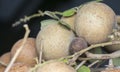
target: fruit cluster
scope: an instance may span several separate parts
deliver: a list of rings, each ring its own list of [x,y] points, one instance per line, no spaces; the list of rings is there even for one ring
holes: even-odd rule
[[[59,59],[64,58],[70,56],[68,55],[74,54],[79,51],[88,47],[94,44],[97,44],[107,42],[112,40],[111,37],[112,39],[113,29],[118,30],[117,19],[115,12],[107,5],[104,3],[94,1],[83,4],[81,7],[77,9],[75,13],[70,16],[62,16],[60,19],[60,21],[65,22],[71,28],[69,29],[58,21],[56,20],[47,20],[40,22],[44,24],[39,32],[36,38],[34,38],[28,37],[23,49],[22,50],[18,56],[15,62],[12,66],[9,72],[27,72],[34,69],[35,72],[77,72],[77,70],[71,66],[67,64],[62,60]],[[18,49],[19,49],[22,44],[23,39],[21,39],[15,43],[11,49],[11,51],[7,53],[6,53],[0,57],[0,64],[1,62],[0,68],[0,72],[4,72],[5,69],[8,64],[15,54],[17,50]],[[113,47],[117,45],[111,45],[112,48],[107,48],[110,46],[107,46],[104,48],[111,52],[115,51],[120,49],[120,46],[119,46],[114,49],[115,48]],[[42,63],[39,64],[39,60],[40,58]],[[34,59],[37,58],[38,58],[38,62]]]

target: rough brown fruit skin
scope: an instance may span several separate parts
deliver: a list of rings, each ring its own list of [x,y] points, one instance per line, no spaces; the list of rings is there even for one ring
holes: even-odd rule
[[[38,68],[36,72],[75,72],[77,71],[73,68],[67,65],[63,62],[57,61],[54,61],[50,62]]]
[[[38,53],[39,53],[39,52],[41,48],[41,41],[42,39],[42,44],[43,50],[42,48],[43,52],[42,50],[43,54],[43,59],[47,60],[61,58],[59,57],[64,57],[68,55],[69,55],[69,47],[70,43],[72,40],[74,36],[73,32],[70,30],[69,30],[63,26],[59,24],[52,24],[48,25],[41,30],[38,34],[36,40],[36,45]]]
[[[11,57],[10,52],[6,52],[8,53],[4,53],[0,58],[0,61],[7,65],[8,65],[11,59]],[[0,72],[4,72],[5,68],[7,68],[5,66],[0,64]]]
[[[108,34],[109,35],[110,35],[112,31],[113,28],[117,22],[116,21],[116,17],[114,12],[110,7],[103,3],[97,2],[90,2],[86,4],[81,7],[80,10],[78,10],[75,21],[75,30],[78,36],[80,36],[84,37],[89,44],[94,44],[103,42],[107,41]]]
[[[5,68],[5,66],[0,65],[0,72],[4,72]]]
[[[0,58],[0,62],[4,63],[4,64],[8,65],[11,59],[11,57],[10,52],[6,52],[8,53],[4,53]],[[7,68],[5,66],[0,64],[0,72],[4,72],[5,68]]]
[[[87,43],[84,38],[80,37],[77,37],[73,39],[70,45],[70,53],[73,54],[76,52],[77,52],[87,47],[88,47]]]
[[[29,72],[30,68],[29,66],[23,63],[14,63],[9,72]]]
[[[23,49],[22,50],[19,56],[17,57],[16,62],[22,62],[28,64],[30,66],[34,66],[36,64],[35,59],[37,57],[37,53],[35,43],[35,38],[28,38]],[[20,47],[22,43],[23,39],[21,39],[17,41],[13,46],[11,50],[11,56],[13,57],[17,49],[20,48]]]
[[[67,17],[63,17],[60,19],[70,25],[71,29],[74,30],[74,25],[75,21],[74,23],[75,19],[75,16],[77,15],[72,15],[74,16]]]
[[[10,52],[6,52],[8,53],[4,53],[0,58],[0,61],[7,65],[7,63],[8,65],[11,59],[11,55]]]

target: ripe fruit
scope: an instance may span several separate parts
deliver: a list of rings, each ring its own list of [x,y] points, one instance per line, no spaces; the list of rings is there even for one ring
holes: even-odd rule
[[[4,71],[6,67],[1,65],[0,66],[0,72],[4,72]]]
[[[27,65],[23,63],[14,63],[9,72],[29,72],[30,67]]]
[[[103,42],[107,41],[108,35],[110,35],[112,31],[113,28],[117,22],[116,21],[116,16],[113,10],[107,5],[103,3],[97,2],[90,2],[85,4],[78,10],[75,21],[75,30],[78,36],[84,37],[86,41],[90,44],[94,44]]]
[[[31,66],[34,66],[36,64],[35,59],[37,56],[37,54],[35,44],[35,39],[33,38],[28,38],[23,49],[22,50],[16,60],[16,62],[22,62],[27,64]],[[16,42],[13,46],[11,50],[11,56],[13,57],[16,52],[17,49],[20,48],[20,47],[22,43],[23,39],[20,39],[20,40]]]
[[[10,52],[6,52],[8,53],[4,53],[0,58],[0,62],[4,63],[4,64],[8,65],[11,59],[11,57]]]
[[[38,68],[36,72],[76,72],[75,69],[70,66],[69,66],[63,62],[57,61],[51,61],[48,63],[44,64]]]
[[[1,62],[6,65],[8,65],[11,59],[10,52],[6,52],[8,53],[4,53],[0,58],[0,62]],[[6,67],[5,66],[0,64],[0,72],[4,72],[4,71]]]
[[[68,55],[69,55],[69,46],[74,36],[73,32],[70,30],[69,30],[65,27],[59,24],[55,24],[57,23],[53,24],[50,24],[43,28],[38,34],[36,40],[36,45],[38,53],[39,53],[39,52],[41,48],[41,43],[43,48],[42,47],[43,52],[42,50],[43,54],[43,59],[47,60],[61,58],[59,57],[64,57]]]

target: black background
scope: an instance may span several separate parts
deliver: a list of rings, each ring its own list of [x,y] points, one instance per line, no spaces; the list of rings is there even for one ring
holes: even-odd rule
[[[12,46],[18,39],[23,38],[25,30],[24,29],[21,25],[18,26],[13,28],[12,25],[13,23],[21,18],[23,18],[26,14],[27,16],[32,14],[37,13],[38,10],[42,10],[43,11],[47,10],[54,11],[63,11],[70,8],[77,6],[78,6],[83,3],[86,2],[91,1],[89,0],[0,0],[0,55],[6,52],[10,51],[10,50]],[[40,21],[44,19],[44,17],[41,17],[33,19],[28,22],[26,23],[28,23],[31,30],[30,37],[36,37],[37,34],[40,29]],[[107,4],[114,10],[116,14],[120,14],[120,1],[118,0],[104,0],[103,2]]]

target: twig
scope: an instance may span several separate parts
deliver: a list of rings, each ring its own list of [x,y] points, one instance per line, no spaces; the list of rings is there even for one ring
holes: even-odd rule
[[[98,60],[95,61],[89,65],[87,66],[89,67],[91,67],[100,61]]]
[[[42,59],[42,55],[43,51],[42,53],[43,45],[43,40],[41,40],[41,46],[40,44],[41,48],[40,46],[39,58],[39,62],[41,65]]]
[[[62,13],[60,12],[54,11],[56,12],[49,11],[45,11],[43,12],[39,10],[38,13],[28,16],[26,16],[23,18],[22,18],[18,21],[13,24],[12,27],[18,26],[20,23],[29,21],[30,20],[34,18],[46,15],[53,18],[53,19],[57,19],[58,21],[59,17],[55,14],[62,15]]]
[[[83,61],[74,69],[77,70],[82,66],[82,65],[86,63],[86,59],[85,61]]]
[[[75,54],[72,55],[67,57],[68,58],[72,58],[73,61],[76,61],[79,56],[80,56],[87,51],[92,49],[95,48],[102,46],[102,47],[105,46],[116,44],[120,44],[120,41],[113,41],[109,42],[97,44],[92,45],[80,51],[75,53]]]
[[[26,29],[26,33],[25,33],[22,44],[20,47],[21,48],[18,48],[15,54],[8,65],[4,72],[9,72],[10,69],[18,56],[24,47],[25,44],[29,35],[30,31],[27,24],[25,24],[24,27]]]
[[[39,17],[44,15],[42,11],[38,11],[38,13],[28,16],[26,16],[23,18],[22,18],[18,21],[13,24],[12,27],[18,26],[21,22],[26,22],[34,18]]]
[[[87,58],[89,57],[83,58],[84,57],[80,57],[77,59],[81,61],[84,60],[91,60],[93,58]]]
[[[113,62],[113,60],[111,59],[109,59],[109,67],[114,67]]]
[[[110,54],[95,54],[88,52],[85,53],[88,58],[97,59],[107,59],[116,58],[120,57],[120,50],[116,51]]]
[[[109,59],[109,62],[107,66],[106,64],[107,68],[105,69],[113,69],[114,67],[113,60],[111,59]]]

